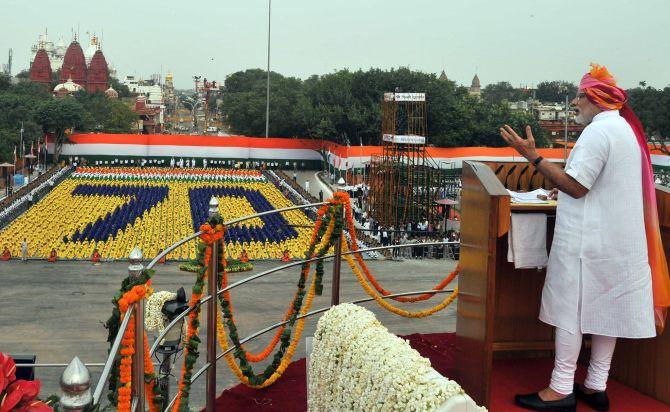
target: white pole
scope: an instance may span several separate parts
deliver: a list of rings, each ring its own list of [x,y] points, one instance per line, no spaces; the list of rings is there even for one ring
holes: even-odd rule
[[[565,126],[564,133],[564,165],[567,161],[567,157],[568,139],[568,101],[569,97],[566,93],[565,108],[565,117],[564,122]]]
[[[270,93],[270,44],[271,22],[271,0],[268,0],[268,39],[267,66],[267,70],[266,105],[266,118],[265,137],[268,138],[269,134],[269,109],[270,101],[269,103]]]
[[[24,157],[25,153],[24,154],[23,139],[23,135],[24,131],[23,122],[21,122],[20,137],[20,145],[22,164],[21,171],[22,175],[24,170],[25,165],[25,161]]]

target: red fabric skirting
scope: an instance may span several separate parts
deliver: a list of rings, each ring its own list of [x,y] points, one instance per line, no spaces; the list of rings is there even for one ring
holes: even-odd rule
[[[241,384],[224,391],[216,400],[216,410],[225,411],[307,411],[306,390],[306,366],[305,359],[299,359],[291,364],[281,378],[273,386],[261,390],[251,389]],[[513,398],[516,393],[528,393],[536,391],[547,385],[553,365],[553,359],[512,359],[494,361],[490,411],[525,411],[514,406]],[[446,377],[454,376],[456,358],[455,344],[456,338],[454,333],[439,333],[435,334],[415,334],[403,336],[423,356],[429,358],[434,369]],[[610,378],[608,385],[608,391],[613,411],[631,412],[638,411],[670,412],[670,407],[638,392]],[[583,381],[587,370],[581,365],[577,372],[577,381]],[[577,411],[589,411],[590,407],[580,403]]]

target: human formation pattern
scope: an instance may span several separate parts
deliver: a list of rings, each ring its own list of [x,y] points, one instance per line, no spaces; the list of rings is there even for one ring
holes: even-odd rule
[[[215,169],[105,168],[80,167],[44,198],[0,232],[0,247],[7,246],[14,257],[21,256],[21,240],[27,239],[29,257],[47,258],[53,248],[60,259],[89,259],[96,248],[103,259],[125,259],[135,246],[139,246],[146,257],[156,256],[159,252],[196,231],[207,219],[210,199],[215,196],[219,201],[219,211],[224,221],[293,205],[272,182],[268,181],[259,171]],[[302,256],[310,240],[309,227],[314,224],[300,209],[250,219],[230,227],[226,233],[225,242],[228,256],[237,259],[245,248],[250,259],[281,259],[284,250],[288,250],[292,257]],[[194,259],[196,255],[196,241],[186,243],[169,254],[168,259]]]

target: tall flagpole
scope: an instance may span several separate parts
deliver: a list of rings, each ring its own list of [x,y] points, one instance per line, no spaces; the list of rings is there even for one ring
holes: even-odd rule
[[[14,180],[16,173],[17,154],[17,148],[15,144],[14,155],[14,159],[13,172],[11,181],[12,187],[12,192],[13,194]]]
[[[24,165],[25,167],[25,162],[24,158],[25,152],[23,145],[23,135],[24,131],[23,122],[21,122],[20,137],[20,155],[22,162],[21,172],[23,176]]]
[[[270,44],[271,22],[271,0],[268,0],[268,37],[267,68],[267,74],[266,97],[266,118],[265,137],[268,138],[269,134],[269,109],[270,101],[269,103],[270,93]]]

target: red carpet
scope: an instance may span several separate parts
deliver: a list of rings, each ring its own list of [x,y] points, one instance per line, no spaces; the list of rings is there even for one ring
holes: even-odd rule
[[[287,369],[283,377],[270,387],[262,390],[250,389],[241,384],[225,391],[216,399],[216,411],[247,411],[251,410],[274,411],[305,411],[307,407],[306,396],[306,381],[305,358],[292,363]],[[526,411],[513,405],[513,396],[517,393],[530,393],[539,389],[548,382],[553,363],[551,359],[539,359],[525,360],[494,360],[491,412]],[[438,334],[415,334],[404,336],[421,355],[430,359],[434,369],[446,377],[453,376],[455,364],[455,334],[448,333]],[[622,412],[670,412],[670,407],[610,379],[608,386],[608,393],[612,406],[611,411]],[[577,379],[582,382],[586,372],[584,367],[578,367]],[[585,412],[592,410],[581,402],[576,410]]]

